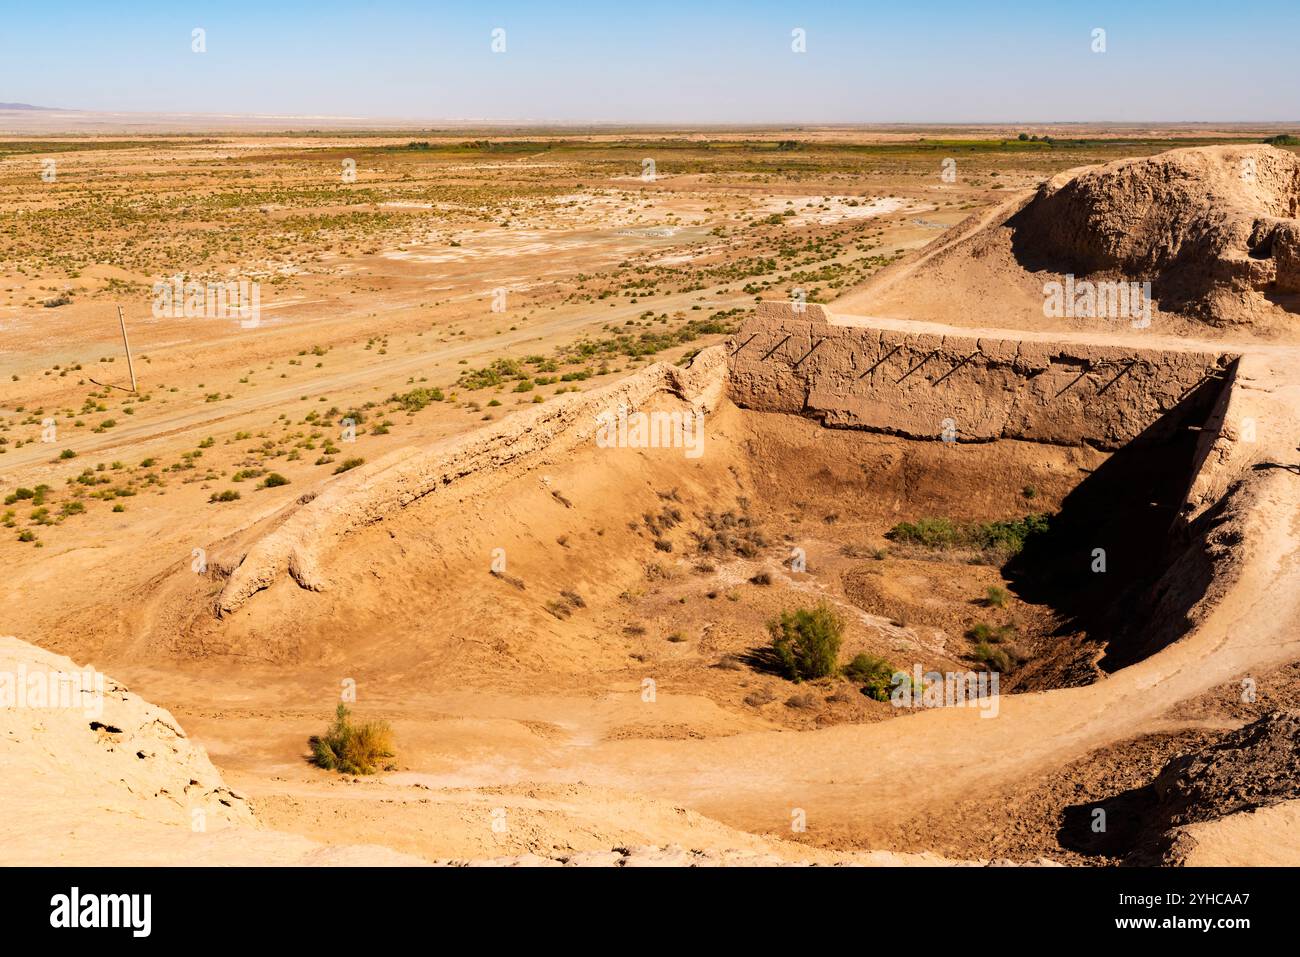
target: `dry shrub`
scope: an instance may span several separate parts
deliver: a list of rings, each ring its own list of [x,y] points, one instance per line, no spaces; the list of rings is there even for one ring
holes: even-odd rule
[[[497,578],[507,583],[520,590],[526,590],[526,584],[519,578],[493,569],[489,571],[493,577]]]
[[[769,688],[760,688],[745,696],[743,700],[744,704],[754,707],[759,707],[775,700],[776,695]]]
[[[310,740],[313,763],[327,770],[335,770],[347,774],[372,774],[379,770],[390,770],[393,765],[385,760],[395,756],[391,729],[387,722],[379,721],[357,725],[352,723],[349,709],[341,702],[337,708],[334,723],[323,736],[313,736]]]
[[[648,511],[643,514],[643,521],[645,525],[656,538],[661,536],[681,523],[684,517],[682,511],[674,506],[666,506],[658,514]]]
[[[735,556],[754,559],[768,543],[757,523],[748,515],[729,510],[720,514],[708,510],[701,518],[704,526],[703,530],[692,533],[700,552],[725,558]]]

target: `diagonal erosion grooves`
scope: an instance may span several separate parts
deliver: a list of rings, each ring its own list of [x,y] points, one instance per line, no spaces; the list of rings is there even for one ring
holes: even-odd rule
[[[401,449],[330,482],[317,497],[289,505],[275,521],[275,527],[232,562],[234,566],[216,601],[218,617],[237,611],[255,594],[288,573],[304,590],[321,591],[329,584],[320,567],[320,556],[352,529],[382,520],[385,516],[443,488],[468,479],[503,481],[505,476],[555,460],[580,443],[591,440],[598,427],[596,416],[622,405],[634,411],[659,393],[669,392],[691,402],[701,413],[711,411],[723,397],[725,358],[720,347],[702,351],[686,369],[660,362],[634,375],[587,393],[566,395],[542,407],[524,411],[468,435],[438,442],[424,450]]]

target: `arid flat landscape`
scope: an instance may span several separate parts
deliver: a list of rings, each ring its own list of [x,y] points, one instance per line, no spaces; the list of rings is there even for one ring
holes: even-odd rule
[[[1300,809],[1297,472],[1300,144],[1283,126],[1173,125],[284,129],[0,110],[0,568],[4,673],[88,679],[60,709],[7,685],[0,823],[6,864],[1149,864],[1297,864]]]

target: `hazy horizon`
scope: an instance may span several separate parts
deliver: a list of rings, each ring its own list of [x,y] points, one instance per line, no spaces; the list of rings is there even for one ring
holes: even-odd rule
[[[198,4],[183,12],[152,1],[122,12],[80,2],[11,9],[0,43],[0,101],[84,112],[309,117],[383,121],[581,125],[804,125],[1114,123],[1280,123],[1300,118],[1300,87],[1289,75],[1291,39],[1300,27],[1300,9],[1274,0],[1252,0],[1229,9],[1208,2],[1092,3],[1082,12],[1015,1],[991,11],[939,0],[920,10],[872,9],[840,2],[804,7],[769,2],[691,6],[672,0],[647,11],[614,7],[597,17],[573,7],[542,11],[509,1],[483,13],[408,3],[290,3],[272,10],[248,3]]]

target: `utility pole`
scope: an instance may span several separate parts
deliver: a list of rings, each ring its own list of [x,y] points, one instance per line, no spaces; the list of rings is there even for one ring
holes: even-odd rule
[[[118,305],[118,316],[123,339],[131,382],[131,389],[132,393],[137,393],[137,383],[134,371],[130,347],[126,329],[122,306]]]

